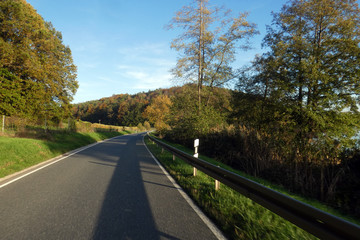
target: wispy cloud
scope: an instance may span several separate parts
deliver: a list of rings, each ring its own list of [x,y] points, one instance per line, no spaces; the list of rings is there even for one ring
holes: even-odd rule
[[[140,45],[124,48],[119,48],[118,50],[119,58],[125,60],[119,60],[116,66],[117,71],[122,80],[123,79],[132,82],[131,88],[135,89],[144,90],[154,89],[164,87],[169,87],[171,84],[171,77],[169,70],[175,65],[175,61],[167,44],[159,43],[155,44],[144,43]]]

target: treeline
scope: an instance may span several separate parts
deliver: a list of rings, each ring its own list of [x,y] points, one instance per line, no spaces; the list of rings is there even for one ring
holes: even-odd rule
[[[33,120],[40,119],[53,119],[56,121],[70,116],[70,103],[78,87],[76,79],[76,67],[73,62],[70,48],[64,45],[62,41],[62,35],[54,28],[50,22],[46,22],[36,11],[33,7],[24,0],[2,0],[0,3],[0,115],[14,116],[18,116]]]
[[[168,113],[171,103],[171,99],[176,99],[195,87],[193,84],[188,84],[181,87],[174,87],[167,89],[159,89],[154,91],[144,92],[132,95],[128,94],[123,94],[115,95],[98,100],[90,101],[73,105],[72,110],[72,114],[76,119],[96,123],[100,123],[119,126],[137,126],[146,122],[151,122],[152,126],[155,126],[155,123],[160,119],[163,124],[168,119],[163,117]],[[227,107],[229,107],[229,98],[231,90],[225,89],[217,88],[217,96],[222,95],[222,97],[228,101]],[[161,102],[166,101],[165,97],[169,99],[166,105],[169,105],[164,109],[157,113],[151,111],[150,109],[158,109]],[[217,101],[217,97],[212,96],[208,101]],[[193,96],[191,95],[189,99]]]

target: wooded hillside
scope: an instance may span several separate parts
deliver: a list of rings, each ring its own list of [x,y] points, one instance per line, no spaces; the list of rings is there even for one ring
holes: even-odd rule
[[[171,99],[175,99],[189,89],[195,89],[196,85],[189,84],[182,87],[174,87],[166,89],[160,89],[153,91],[138,93],[133,95],[127,94],[122,94],[114,95],[110,97],[106,97],[98,100],[90,101],[84,103],[74,104],[72,108],[72,114],[77,119],[94,123],[100,122],[104,124],[108,124],[122,126],[136,126],[143,123],[148,120],[143,114],[147,106],[151,104],[156,97],[161,96],[166,96]],[[215,95],[223,96],[218,99],[214,97],[212,101],[217,101],[220,103],[226,101],[225,107],[229,109],[230,107],[230,102],[231,90],[221,88],[217,88]],[[218,100],[222,98],[224,100]]]

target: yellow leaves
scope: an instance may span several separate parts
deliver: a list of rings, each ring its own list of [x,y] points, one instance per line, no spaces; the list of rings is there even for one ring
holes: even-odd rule
[[[157,130],[165,129],[169,127],[167,124],[168,116],[170,112],[170,108],[172,104],[172,103],[169,97],[165,95],[161,95],[157,97],[156,97],[151,104],[147,107],[143,113],[143,117],[149,119],[150,122],[155,125],[155,128],[159,129]]]

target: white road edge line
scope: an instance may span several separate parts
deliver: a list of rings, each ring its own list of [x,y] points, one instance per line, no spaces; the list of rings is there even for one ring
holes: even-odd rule
[[[144,145],[154,160],[167,177],[172,183],[174,186],[193,209],[202,220],[209,228],[216,237],[220,240],[227,240],[227,239],[214,223],[207,217],[193,201],[185,192],[176,182],[171,176],[164,168],[156,158],[150,151],[144,141],[144,135],[142,140]]]
[[[80,152],[92,147],[96,145],[107,141],[113,139],[113,138],[109,138],[111,139],[106,139],[102,141],[97,142],[81,148],[77,150],[76,150],[70,154],[53,161],[51,160],[58,158],[59,156],[52,159],[46,160],[49,161],[51,162],[47,164],[46,164],[27,173],[11,180],[1,185],[0,184],[0,189],[23,178],[34,173],[51,165],[63,160]],[[120,136],[116,136],[115,139],[116,138]],[[43,163],[39,163],[39,165],[41,164]],[[35,166],[32,167],[36,167],[36,164]]]

